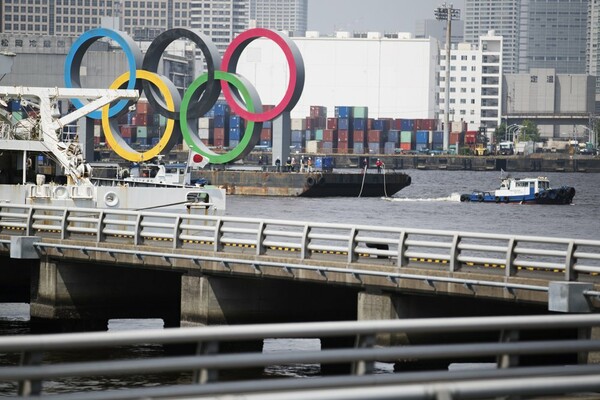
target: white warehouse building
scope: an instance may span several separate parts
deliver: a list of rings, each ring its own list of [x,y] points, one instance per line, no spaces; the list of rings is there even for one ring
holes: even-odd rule
[[[327,106],[328,117],[333,117],[335,106],[347,106],[368,107],[369,118],[438,119],[439,99],[437,76],[439,68],[439,44],[435,38],[415,39],[408,34],[383,35],[379,33],[369,33],[359,39],[346,32],[338,32],[335,37],[319,37],[318,32],[307,32],[306,37],[292,37],[303,57],[305,68],[305,85],[301,98],[291,114],[291,118],[303,118],[309,115],[310,106]],[[236,71],[255,85],[263,104],[277,104],[283,96],[289,77],[289,70],[282,51],[276,44],[266,39],[260,39],[252,42],[243,52]]]

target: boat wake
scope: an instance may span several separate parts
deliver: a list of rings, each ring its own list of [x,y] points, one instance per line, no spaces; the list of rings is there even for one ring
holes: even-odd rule
[[[460,202],[460,193],[452,193],[450,196],[433,198],[418,198],[396,197],[386,197],[382,199],[393,202]]]

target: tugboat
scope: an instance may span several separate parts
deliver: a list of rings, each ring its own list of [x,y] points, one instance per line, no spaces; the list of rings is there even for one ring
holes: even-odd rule
[[[460,197],[461,202],[511,203],[528,204],[571,204],[576,192],[574,187],[566,186],[562,186],[558,188],[552,188],[547,177],[527,178],[520,179],[507,177],[501,178],[501,185],[499,189],[492,191],[482,191],[476,190],[469,194],[462,194]]]

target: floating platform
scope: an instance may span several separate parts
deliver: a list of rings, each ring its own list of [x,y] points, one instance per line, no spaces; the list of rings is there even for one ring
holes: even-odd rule
[[[280,172],[253,170],[202,170],[193,172],[192,179],[204,178],[211,184],[224,188],[227,194],[235,195],[321,197],[389,197],[411,184],[411,177],[406,174],[397,172],[381,174],[368,172],[365,176],[362,172],[355,173],[321,172],[308,173],[290,172]]]

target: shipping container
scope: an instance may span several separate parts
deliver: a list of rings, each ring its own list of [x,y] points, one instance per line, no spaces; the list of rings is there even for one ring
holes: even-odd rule
[[[138,127],[131,125],[124,125],[120,127],[120,136],[123,138],[135,138],[137,133],[137,129]]]
[[[324,129],[323,132],[323,140],[326,141],[333,142],[337,142],[338,138],[338,132],[337,130],[329,129]]]
[[[211,118],[202,117],[204,118],[198,118],[198,128],[203,129],[209,129],[213,127],[213,121],[215,121]]]
[[[229,118],[227,116],[221,115],[215,115],[214,120],[214,128],[223,128],[228,129]]]
[[[150,107],[148,102],[144,100],[139,100],[135,106],[136,110],[136,112],[138,115],[143,114],[148,114],[151,112]]]
[[[467,123],[464,121],[452,121],[450,125],[451,125],[451,132],[466,132],[467,128]]]
[[[304,142],[305,138],[304,137],[304,131],[302,130],[292,130],[291,135],[291,141],[294,142],[298,143],[300,142]]]
[[[207,128],[199,128],[198,131],[198,138],[205,141],[205,143],[208,143],[213,141],[211,139],[212,135],[212,130],[211,130]]]
[[[327,129],[338,129],[338,119],[336,118],[327,118],[327,124],[326,122]]]
[[[240,128],[231,128],[230,126],[229,133],[229,138],[230,142],[232,140],[239,141],[241,138],[241,132]]]
[[[338,129],[343,130],[353,130],[352,121],[350,118],[338,118]]]
[[[410,142],[401,142],[399,146],[400,149],[404,151],[409,151],[413,150],[412,143]]]
[[[375,119],[373,121],[371,129],[374,130],[378,130],[383,132],[387,132],[389,130],[390,126],[390,120],[388,119]]]
[[[418,119],[414,120],[415,130],[427,130],[432,131],[437,129],[437,120],[433,119]]]
[[[214,131],[214,135],[213,139],[214,143],[212,143],[216,146],[224,147],[228,145],[228,136],[224,134],[226,133],[224,128],[215,127],[213,131]]]
[[[348,118],[348,119],[353,117],[353,107],[347,106],[336,106],[334,109],[334,116],[337,118]]]
[[[415,134],[411,131],[401,131],[400,136],[400,143],[413,143],[415,140]]]
[[[353,113],[353,118],[357,118],[366,119],[368,118],[368,107],[354,107],[352,111]]]
[[[306,153],[318,153],[319,149],[319,146],[321,142],[316,140],[307,140],[306,143]]]
[[[239,140],[232,140],[230,137],[228,147],[233,148],[237,147],[239,143]]]
[[[478,132],[476,131],[467,131],[464,138],[464,143],[467,144],[475,144],[476,142]]]
[[[310,106],[309,115],[314,118],[315,117],[326,117],[327,115],[327,107],[323,106]]]
[[[331,153],[333,152],[334,145],[333,142],[325,141],[320,141],[320,150],[324,152]]]
[[[337,144],[337,153],[344,154],[345,154],[349,153],[349,149],[353,147],[349,147],[349,142],[345,141],[338,141]]]
[[[416,151],[424,151],[428,149],[429,149],[428,144],[429,143],[416,143],[415,148]]]
[[[412,119],[401,119],[400,122],[401,120],[400,130],[403,131],[415,131],[414,122],[414,120]]]
[[[263,141],[263,140],[266,141],[271,142],[272,140],[272,130],[267,128],[263,128],[261,131],[260,140]]]
[[[368,145],[369,153],[372,154],[381,154],[381,147],[379,143],[369,143]]]
[[[359,143],[364,145],[366,142],[366,136],[367,138],[366,132],[362,131],[354,131],[352,135],[354,144],[355,143]]]
[[[270,140],[260,140],[259,144],[264,147],[271,147],[272,143]]]
[[[429,143],[429,136],[430,134],[428,130],[420,130],[418,131],[417,131],[415,136],[416,140],[416,144],[423,144],[428,145]]]
[[[387,134],[387,141],[390,142],[397,144],[400,142],[400,131],[396,130],[389,130]]]
[[[364,118],[354,118],[353,123],[353,130],[356,131],[366,131],[367,129],[367,122],[368,120]]]
[[[136,132],[137,138],[147,138],[148,136],[148,128],[144,126],[137,126],[136,128]]]
[[[338,131],[337,137],[338,135],[338,141],[344,141],[349,142],[354,140],[351,140],[350,132],[347,130],[338,130],[337,133]]]
[[[306,141],[311,140],[315,140],[315,132],[311,130],[305,130],[305,135],[304,137]]]
[[[395,154],[396,147],[396,143],[394,142],[385,142],[384,145],[384,154]]]
[[[323,140],[323,129],[318,129],[314,130],[314,139],[319,141]]]
[[[272,121],[268,120],[270,121],[265,121],[261,124],[263,124],[263,128],[267,128],[271,129],[272,127]]]
[[[384,132],[380,130],[369,130],[368,133],[367,140],[369,144],[374,143],[381,145],[386,141],[385,138],[386,137],[385,132]]]
[[[229,125],[230,129],[233,128],[242,128],[243,126],[243,121],[240,116],[235,115],[231,115],[229,118]]]
[[[294,130],[305,130],[306,128],[306,119],[304,118],[295,118],[291,119],[291,129]],[[264,124],[263,122],[263,126],[264,128]]]
[[[356,154],[364,154],[365,152],[365,148],[364,143],[357,143],[355,142],[353,146],[353,153]]]
[[[457,144],[462,145],[464,142],[464,132],[450,132],[449,137],[449,145],[455,145]]]
[[[444,136],[444,132],[442,131],[433,131],[432,135],[432,139],[433,149],[436,149],[436,145],[437,146],[441,145],[443,148]]]
[[[223,102],[217,102],[213,107],[213,113],[215,117],[218,116],[227,116],[231,113],[230,107],[229,105]],[[263,105],[263,111],[264,109],[265,105],[264,107]]]

